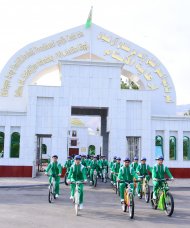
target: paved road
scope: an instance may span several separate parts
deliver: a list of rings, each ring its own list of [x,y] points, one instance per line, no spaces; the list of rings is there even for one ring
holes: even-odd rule
[[[49,204],[47,197],[48,188],[44,186],[42,187],[14,188],[0,189],[0,194],[1,198],[0,203],[0,227],[5,228],[47,228],[55,226],[59,227],[68,228],[84,227],[93,228],[103,227],[108,228],[117,227],[122,228],[127,226],[137,228],[161,227],[165,228],[170,227],[189,227],[190,217],[190,188],[172,188],[172,192],[175,199],[175,211],[172,218],[165,216],[164,212],[152,210],[149,203],[148,205],[142,200],[135,198],[135,217],[133,220],[129,219],[128,214],[121,211],[120,201],[112,189],[109,183],[105,184],[100,183],[96,189],[85,185],[85,204],[84,210],[80,212],[80,216],[75,216],[73,204],[69,201],[69,187],[62,184],[61,187],[61,196],[55,203]]]

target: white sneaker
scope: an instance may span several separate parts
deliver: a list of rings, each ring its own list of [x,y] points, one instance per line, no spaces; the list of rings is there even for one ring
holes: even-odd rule
[[[79,209],[82,210],[83,208],[83,204],[80,204]]]
[[[57,194],[54,196],[57,198],[59,198],[59,195]]]
[[[156,200],[157,198],[153,193],[153,199]]]
[[[73,196],[70,196],[70,200],[73,200],[74,199]]]
[[[141,196],[140,192],[138,195],[139,199]]]

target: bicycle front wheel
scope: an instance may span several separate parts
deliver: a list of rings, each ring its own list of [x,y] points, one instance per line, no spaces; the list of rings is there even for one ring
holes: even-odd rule
[[[66,173],[65,176],[64,181],[65,185],[68,185],[67,181],[68,173]]]
[[[98,186],[97,185],[97,178],[95,178],[94,181],[94,187]]]
[[[77,217],[78,215],[78,213],[79,205],[75,203],[75,213]]]
[[[132,193],[129,193],[128,198],[129,202],[128,207],[129,211],[129,215],[131,219],[134,217],[134,199]]]
[[[173,214],[174,210],[174,200],[172,194],[169,192],[166,193],[165,202],[165,212],[167,216],[171,216]]]
[[[153,197],[153,191],[151,194],[151,204],[152,208],[156,210],[158,206],[156,202],[158,200],[154,200]]]
[[[53,193],[52,195],[53,188],[52,190],[53,186],[51,184],[49,188],[48,199],[49,203],[52,203],[53,199]]]
[[[150,197],[150,186],[148,185],[146,186],[145,199],[146,203],[149,203]]]

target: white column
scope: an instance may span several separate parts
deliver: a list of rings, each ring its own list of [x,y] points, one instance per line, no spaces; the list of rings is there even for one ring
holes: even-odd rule
[[[5,128],[5,134],[4,149],[4,158],[6,159],[10,158],[10,132],[11,134],[10,130],[10,126],[8,125],[6,125]]]
[[[167,163],[169,160],[169,132],[170,131],[166,130],[164,132],[164,137],[163,141],[164,145],[164,158]]]

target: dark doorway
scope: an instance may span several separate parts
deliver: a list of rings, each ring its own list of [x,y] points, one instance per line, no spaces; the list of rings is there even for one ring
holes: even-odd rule
[[[106,107],[72,107],[71,110],[71,115],[86,116],[100,116],[101,118],[101,136],[103,136],[103,147],[101,151],[97,151],[97,155],[99,153],[105,155],[108,159],[108,147],[109,133],[107,131],[107,124],[108,108]]]
[[[78,155],[79,153],[79,148],[69,148],[69,156]]]
[[[37,171],[39,172],[43,172],[44,170],[44,164],[47,165],[46,163],[49,161],[43,161],[43,158],[42,157],[44,153],[44,145],[46,144],[43,144],[43,139],[46,138],[50,138],[53,136],[49,134],[36,134],[37,140],[37,144],[36,157],[36,161]]]

